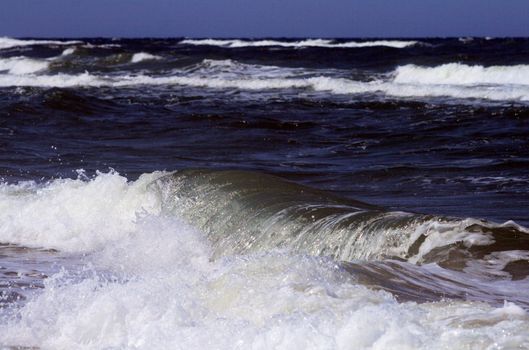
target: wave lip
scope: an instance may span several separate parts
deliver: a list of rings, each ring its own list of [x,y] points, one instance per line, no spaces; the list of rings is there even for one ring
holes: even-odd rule
[[[327,48],[356,48],[381,46],[397,48],[403,48],[416,45],[418,41],[384,40],[380,40],[360,42],[356,41],[341,42],[337,42],[333,40],[323,39],[307,39],[299,41],[260,40],[252,40],[230,39],[185,39],[179,44],[217,46],[229,48],[258,47],[270,47],[274,46],[292,48],[316,47]]]
[[[7,49],[15,47],[29,46],[36,45],[70,45],[81,44],[84,42],[75,40],[73,41],[48,40],[25,40],[17,39],[6,37],[0,37],[0,49]]]
[[[165,197],[163,201],[166,211],[185,218],[208,234],[217,255],[229,255],[278,248],[285,248],[315,255],[326,255],[342,261],[363,260],[378,260],[388,257],[403,259],[411,263],[421,264],[434,262],[453,269],[463,269],[468,261],[477,261],[493,255],[512,248],[529,250],[529,231],[511,222],[501,225],[474,219],[461,219],[385,210],[365,203],[337,197],[324,192],[285,181],[270,175],[240,171],[184,170],[159,179],[154,183]],[[518,260],[519,255],[502,257],[503,261]],[[455,252],[461,252],[461,258],[453,258],[458,256]]]

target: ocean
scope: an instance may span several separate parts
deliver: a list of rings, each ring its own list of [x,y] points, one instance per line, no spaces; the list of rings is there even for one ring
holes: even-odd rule
[[[0,37],[0,347],[12,349],[529,349],[529,38],[354,39],[282,38],[246,39],[97,39],[17,39]]]

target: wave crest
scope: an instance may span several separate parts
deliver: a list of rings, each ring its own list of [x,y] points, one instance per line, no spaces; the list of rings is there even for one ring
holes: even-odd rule
[[[453,269],[466,269],[468,261],[479,261],[502,251],[517,249],[529,251],[529,231],[511,222],[501,225],[474,219],[462,219],[384,210],[378,207],[352,200],[337,197],[321,191],[291,183],[269,175],[240,171],[186,170],[158,179],[155,184],[163,198],[163,210],[188,220],[207,234],[217,256],[229,255],[280,248],[316,255],[326,255],[342,261],[363,260],[379,260],[390,257],[420,264],[434,262]]]

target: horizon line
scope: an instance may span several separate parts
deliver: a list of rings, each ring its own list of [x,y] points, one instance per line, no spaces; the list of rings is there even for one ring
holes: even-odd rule
[[[132,39],[212,39],[229,40],[236,39],[251,40],[274,39],[285,39],[289,40],[300,39],[333,39],[342,40],[349,39],[362,40],[366,39],[385,40],[389,39],[394,40],[404,39],[407,40],[419,39],[423,40],[472,38],[476,39],[529,39],[529,36],[496,36],[482,35],[436,36],[355,36],[299,36],[239,36],[241,37],[233,36],[18,36],[0,35],[0,38],[6,38],[22,40],[29,39],[52,39],[56,40],[67,39],[107,39],[111,40]]]

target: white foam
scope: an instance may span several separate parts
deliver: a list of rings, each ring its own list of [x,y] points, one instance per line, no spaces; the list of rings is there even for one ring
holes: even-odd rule
[[[254,47],[269,47],[273,46],[297,48],[310,47],[337,48],[356,48],[382,46],[397,48],[404,48],[418,44],[417,41],[383,40],[359,42],[355,41],[341,42],[337,42],[333,40],[321,39],[309,39],[298,41],[259,40],[244,40],[236,39],[232,40],[212,39],[185,39],[180,42],[180,44],[194,45],[202,45],[217,46],[231,48]]]
[[[204,59],[201,63],[202,66],[211,67],[226,67],[230,68],[238,66],[238,65],[241,66],[238,62],[230,59],[220,60],[208,59]],[[248,66],[250,65],[245,65]]]
[[[149,60],[158,60],[162,57],[143,52],[139,52],[141,53],[136,53],[132,56],[131,61],[131,63],[136,63]]]
[[[279,89],[310,89],[317,91],[338,94],[368,94],[376,93],[384,95],[399,97],[446,97],[497,100],[529,101],[529,87],[512,88],[494,87],[474,87],[470,88],[441,85],[433,85],[426,88],[424,85],[402,84],[381,81],[365,82],[355,81],[343,78],[320,77],[306,78],[251,78],[229,79],[217,77],[181,76],[154,77],[145,75],[102,76],[94,75],[86,72],[79,75],[60,74],[52,75],[0,75],[0,87],[11,86],[67,87],[82,86],[92,87],[111,86],[118,87],[144,85],[175,85],[224,89],[262,90]]]
[[[503,308],[499,308],[492,311],[491,313],[496,316],[505,317],[505,316],[510,317],[523,317],[527,316],[527,311],[526,311],[517,305],[516,304],[505,301]]]
[[[4,74],[0,74],[0,86],[4,87],[15,86],[44,87],[63,87],[86,86],[101,86],[105,84],[104,78],[103,80],[86,72],[78,75],[61,74],[51,75],[26,75]]]
[[[398,97],[447,97],[467,99],[484,99],[500,101],[504,100],[529,101],[529,86],[508,87],[504,86],[463,86],[439,84],[428,85],[424,83],[403,83],[396,81],[389,81],[379,80],[368,82],[363,82],[342,78],[326,77],[322,76],[308,79],[307,87],[318,91],[327,91],[338,94],[354,94],[377,93],[384,95]]]
[[[474,246],[486,246],[494,243],[494,239],[490,234],[481,232],[472,232],[466,228],[476,225],[486,226],[490,227],[499,225],[484,222],[474,219],[461,220],[442,222],[434,220],[429,221],[417,227],[406,244],[397,248],[400,251],[407,251],[410,245],[417,240],[420,236],[424,236],[425,238],[416,255],[409,258],[408,261],[414,263],[422,262],[423,257],[436,248],[448,246],[455,243],[461,243],[468,248]]]
[[[470,273],[476,276],[481,276],[486,278],[491,277],[496,278],[511,279],[511,274],[503,269],[511,262],[524,261],[529,261],[529,251],[511,250],[507,251],[493,252],[484,256],[482,259],[470,260],[464,270],[465,272]]]
[[[44,186],[26,182],[14,185],[0,184],[0,242],[8,242],[33,247],[45,247],[74,252],[89,251],[110,241],[121,239],[133,230],[138,215],[145,213],[155,213],[159,210],[156,199],[146,189],[147,184],[162,173],[147,174],[133,183],[128,183],[126,178],[112,172],[105,174],[101,173],[91,181],[65,179],[54,181]]]
[[[214,88],[222,89],[227,88],[234,88],[252,90],[281,89],[311,87],[310,82],[304,80],[286,79],[232,79],[214,78],[206,79],[199,76],[177,76],[155,77],[142,75],[104,76],[93,75],[87,72],[79,75],[62,74],[50,75],[26,75],[22,76],[14,75],[0,75],[0,86],[29,86],[52,87],[62,87],[85,86],[89,87],[112,86],[117,87],[143,85],[177,85]]]
[[[421,44],[417,41],[386,40],[374,40],[376,41],[356,42],[350,42],[330,44],[329,47],[344,48],[354,48],[371,47],[382,46],[396,48],[404,48],[413,46]]]
[[[0,49],[5,49],[17,47],[36,45],[69,45],[82,44],[82,41],[69,41],[47,40],[23,40],[6,37],[0,37]]]
[[[396,68],[394,82],[406,84],[435,85],[477,85],[486,84],[509,85],[529,85],[529,65],[497,66],[484,67],[479,65],[472,66],[458,63],[451,63],[433,67],[424,67],[413,65],[407,65]]]

